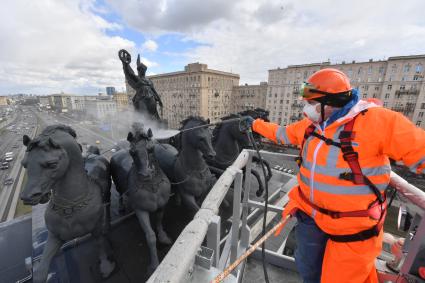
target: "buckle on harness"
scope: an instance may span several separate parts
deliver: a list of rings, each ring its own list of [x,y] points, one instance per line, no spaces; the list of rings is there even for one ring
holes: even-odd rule
[[[339,135],[339,139],[347,139],[347,138],[351,139],[351,140],[355,138],[355,132],[351,131],[341,131]]]
[[[328,138],[327,139],[326,137],[325,142],[327,145],[332,145],[333,144],[333,140]]]
[[[362,174],[354,174],[351,172],[342,172],[344,173],[340,173],[339,178],[340,179],[348,181],[351,181],[356,184],[365,184],[364,177]]]
[[[348,152],[344,153],[343,154],[343,159],[348,162],[357,161],[358,159],[358,153],[353,151]]]
[[[298,156],[294,158],[295,161],[299,168],[300,166],[301,168],[302,161],[302,157],[300,156]]]
[[[328,211],[328,215],[333,219],[336,219],[341,218],[340,213],[335,211]]]

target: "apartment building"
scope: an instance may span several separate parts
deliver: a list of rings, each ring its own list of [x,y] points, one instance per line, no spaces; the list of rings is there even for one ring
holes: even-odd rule
[[[118,112],[123,110],[128,109],[129,103],[129,97],[127,93],[119,93],[117,92],[113,94],[113,100],[115,101]]]
[[[62,93],[58,94],[55,94],[51,95],[52,100],[50,101],[54,104],[52,104],[52,108],[57,112],[68,112],[69,108],[72,105],[68,105],[70,95]]]
[[[171,128],[178,128],[182,120],[191,115],[195,115],[210,119],[213,122],[219,121],[220,118],[231,113],[231,101],[232,91],[234,87],[239,85],[239,75],[227,72],[209,69],[206,64],[194,63],[188,65],[181,71],[150,76],[155,88],[160,96],[164,105],[163,116],[167,121]],[[127,90],[131,89],[127,84]]]
[[[6,106],[8,105],[7,101],[7,97],[5,96],[0,96],[0,106]]]
[[[38,100],[40,104],[41,107],[51,106],[49,104],[49,97],[47,96],[38,96]]]
[[[87,114],[92,116],[98,119],[112,118],[117,112],[117,106],[116,102],[112,99],[112,97],[108,95],[109,96],[85,96],[84,99],[84,108]]]
[[[266,105],[267,90],[268,86],[267,82],[262,82],[258,85],[249,85],[247,84],[233,87],[231,99],[231,112],[235,113],[243,111],[250,109],[261,108],[265,109]]]
[[[342,62],[338,64],[332,64],[328,62],[317,63],[301,65],[291,65],[285,68],[280,68],[269,70],[266,107],[270,112],[270,119],[274,122],[284,125],[294,122],[303,118],[302,111],[303,106],[299,98],[299,88],[302,83],[307,80],[310,75],[319,70],[325,68],[335,68],[340,70],[347,74],[350,79],[352,86],[359,89],[362,98],[377,98],[383,101],[384,106],[395,111],[401,112],[419,127],[425,128],[425,120],[423,117],[425,110],[425,86],[423,83],[425,60],[425,55],[416,55],[412,56],[402,56],[390,57],[386,60],[375,61],[371,59],[367,62]]]

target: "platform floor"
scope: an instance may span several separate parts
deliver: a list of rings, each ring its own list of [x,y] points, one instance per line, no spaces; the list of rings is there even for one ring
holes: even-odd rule
[[[280,268],[270,264],[268,264],[267,267],[268,276],[271,283],[302,283],[301,279],[297,272],[287,269]],[[252,259],[248,259],[243,280],[242,282],[247,283],[254,283],[265,282],[262,264],[261,260]]]

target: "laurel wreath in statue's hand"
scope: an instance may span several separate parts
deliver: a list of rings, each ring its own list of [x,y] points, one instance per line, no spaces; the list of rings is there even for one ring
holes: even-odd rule
[[[118,53],[119,58],[122,62],[123,63],[129,64],[131,61],[131,57],[130,53],[125,50],[126,49],[121,49]]]

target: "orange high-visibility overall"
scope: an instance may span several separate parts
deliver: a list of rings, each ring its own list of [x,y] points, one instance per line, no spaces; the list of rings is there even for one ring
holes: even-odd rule
[[[305,141],[301,155],[302,162],[298,176],[299,189],[294,187],[289,194],[290,200],[282,215],[284,216],[294,209],[299,209],[312,217],[319,228],[329,235],[341,235],[354,234],[377,225],[377,220],[369,217],[349,217],[333,218],[313,208],[300,196],[300,191],[313,204],[327,210],[343,212],[362,210],[367,210],[369,205],[376,200],[376,196],[367,185],[356,185],[352,181],[339,178],[341,173],[350,172],[349,164],[342,158],[341,148],[326,144],[323,140],[310,135]],[[358,161],[362,169],[363,174],[383,193],[389,183],[391,170],[389,158],[397,161],[401,161],[415,173],[425,173],[425,131],[417,127],[401,114],[381,107],[371,102],[360,100],[346,115],[332,123],[323,130],[317,125],[316,132],[324,137],[337,141],[340,133],[347,122],[356,117],[353,130],[355,134],[352,144],[354,149],[358,154]],[[321,282],[325,283],[370,282],[377,282],[377,276],[374,264],[376,258],[381,251],[382,232],[378,235],[363,241],[339,242],[328,240],[323,261]],[[308,118],[284,127],[257,119],[252,126],[254,131],[279,144],[287,144],[300,145],[303,141],[306,129],[311,123]]]

